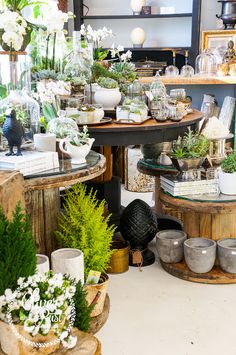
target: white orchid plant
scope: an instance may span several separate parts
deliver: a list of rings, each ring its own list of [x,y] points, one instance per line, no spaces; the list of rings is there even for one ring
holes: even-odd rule
[[[71,331],[75,317],[73,300],[76,290],[75,282],[65,275],[59,274],[55,274],[51,271],[43,274],[38,273],[27,278],[18,278],[18,287],[14,292],[10,289],[6,289],[4,295],[0,296],[0,320],[7,322],[13,327],[17,324],[22,325],[25,332],[30,334],[33,337],[40,335],[45,336],[53,333],[65,348],[73,348],[76,344],[78,338],[71,335]]]
[[[2,32],[2,40],[3,46],[4,48],[6,44],[8,48],[12,48],[12,50],[19,51],[23,45],[24,39],[24,35],[26,34],[27,24],[26,20],[17,12],[6,9],[5,11],[0,14],[0,29]]]
[[[132,53],[129,49],[127,52],[123,53],[121,52],[124,52],[124,47],[121,45],[117,45],[119,46],[115,47],[114,43],[113,43],[110,50],[112,60],[113,58],[114,60],[117,56],[120,62],[127,62],[131,60],[132,56]]]
[[[94,60],[103,60],[107,57],[108,53],[108,50],[102,50],[102,48],[101,43],[106,39],[113,36],[113,33],[111,29],[108,29],[105,27],[102,28],[94,31],[90,24],[87,27],[83,24],[81,27],[80,32],[83,37],[89,42],[92,42],[94,46]]]

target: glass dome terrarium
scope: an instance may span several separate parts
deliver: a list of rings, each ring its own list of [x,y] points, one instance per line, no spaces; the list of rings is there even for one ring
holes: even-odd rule
[[[207,49],[197,56],[195,63],[195,74],[201,76],[211,76],[216,74],[217,68],[217,60],[216,56],[209,50]]]
[[[151,97],[152,98],[156,100],[159,98],[165,97],[166,95],[166,88],[164,84],[161,80],[161,78],[159,72],[157,72],[155,76],[155,78],[154,82],[150,85],[150,89]]]
[[[138,81],[140,80],[134,80],[134,82],[128,86],[127,92],[127,96],[131,99],[134,100],[145,101],[144,95],[143,88],[142,84]]]
[[[56,134],[56,138],[59,139],[61,139],[67,137],[71,132],[78,131],[78,127],[75,121],[71,118],[65,116],[66,112],[61,110],[58,114],[59,117],[54,119],[50,120],[47,126],[47,133],[52,133]]]

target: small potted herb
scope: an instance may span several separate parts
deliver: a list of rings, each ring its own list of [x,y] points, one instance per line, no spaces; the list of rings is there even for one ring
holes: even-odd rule
[[[121,99],[121,94],[119,90],[117,81],[111,78],[104,77],[100,77],[99,79],[98,77],[97,83],[99,86],[94,95],[94,97],[95,103],[100,104],[102,105],[104,109],[109,110],[113,110],[119,103]]]
[[[196,169],[200,167],[204,161],[209,151],[210,142],[208,139],[198,132],[194,132],[189,127],[188,130],[183,137],[179,137],[175,143],[174,143],[172,152],[169,154],[173,164],[180,171],[185,171],[191,169]]]
[[[236,195],[236,152],[229,154],[228,156],[224,158],[221,164],[221,169],[219,172],[219,184],[221,193],[229,195]]]
[[[87,126],[83,126],[83,131],[80,132],[76,131],[71,131],[68,137],[60,141],[60,146],[59,144],[60,149],[62,152],[70,155],[72,164],[80,165],[81,164],[86,164],[86,157],[89,153],[91,149],[93,143],[95,139],[89,137]],[[65,151],[64,145],[66,146],[66,150]]]
[[[78,123],[81,124],[89,124],[94,122],[95,114],[95,109],[92,105],[86,104],[84,104],[79,107],[79,114]]]

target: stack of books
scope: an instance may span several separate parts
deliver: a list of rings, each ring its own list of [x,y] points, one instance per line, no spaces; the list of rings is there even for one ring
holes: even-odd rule
[[[168,175],[163,175],[160,177],[161,183],[161,188],[173,196],[183,196],[192,195],[213,194],[217,194],[219,190],[219,184],[218,179],[212,179],[208,180],[204,179],[196,181],[183,181],[181,177],[182,176],[166,174]]]
[[[0,153],[0,170],[18,170],[25,176],[57,168],[59,167],[58,152],[47,152],[27,151],[23,151],[21,156],[6,156],[5,153]]]

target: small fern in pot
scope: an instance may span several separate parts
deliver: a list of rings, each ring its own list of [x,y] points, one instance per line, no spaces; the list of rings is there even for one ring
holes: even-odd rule
[[[223,194],[232,195],[236,195],[236,152],[233,152],[223,159],[222,163],[221,164],[221,169],[219,172],[219,183],[220,189]]]

